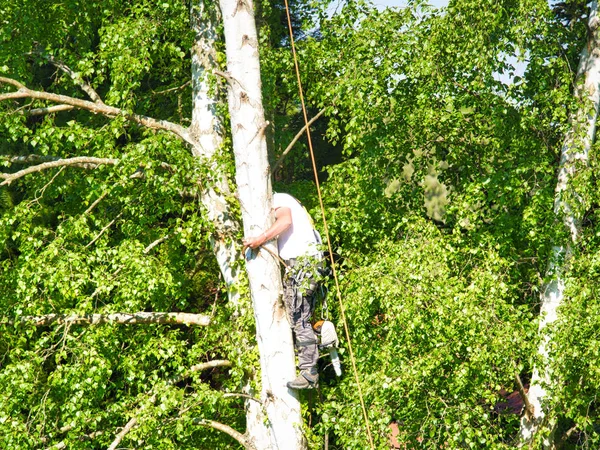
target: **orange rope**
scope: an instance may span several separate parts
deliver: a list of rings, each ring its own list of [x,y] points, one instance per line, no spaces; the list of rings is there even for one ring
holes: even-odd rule
[[[345,308],[342,300],[336,268],[333,256],[333,252],[329,234],[318,176],[312,143],[308,118],[303,93],[297,56],[295,46],[288,3],[288,1],[284,0],[285,5],[289,32],[296,74],[297,78],[302,109],[306,126],[306,131],[314,176],[316,184],[317,190],[329,253],[333,276],[334,277],[338,301],[340,306],[340,310],[352,365],[366,427],[370,448],[375,449],[370,429],[370,425],[359,378],[345,313]]]

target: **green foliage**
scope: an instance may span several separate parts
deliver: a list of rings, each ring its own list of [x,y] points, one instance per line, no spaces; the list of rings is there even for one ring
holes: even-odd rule
[[[329,140],[343,144],[344,161],[327,167],[328,177],[323,187],[329,225],[343,276],[343,292],[368,407],[380,448],[387,447],[391,423],[398,424],[400,445],[431,448],[514,448],[518,439],[518,416],[497,413],[503,391],[513,392],[515,372],[527,382],[534,360],[539,289],[552,243],[564,233],[554,222],[553,206],[557,159],[571,110],[578,107],[572,99],[572,80],[584,39],[578,13],[571,11],[572,22],[566,23],[560,7],[552,12],[545,1],[490,2],[454,1],[443,11],[432,10],[419,1],[402,10],[367,11],[353,6],[321,24],[322,38],[302,41],[305,68],[314,82],[306,94],[314,106],[327,108]],[[327,400],[314,414],[320,419],[316,432],[327,435],[335,448],[365,448],[366,437],[353,379],[348,375],[324,394]],[[579,195],[594,199],[594,168],[582,172],[573,183]],[[558,436],[573,424],[572,413],[564,414],[559,402],[568,402],[566,393],[550,408],[561,424]],[[593,435],[594,421],[590,418],[588,428],[576,428],[580,442]],[[516,75],[515,60],[528,60],[524,75]],[[575,317],[565,319],[565,334]],[[557,352],[570,353],[566,343]],[[595,238],[585,251],[594,251]],[[577,287],[586,283],[575,276]],[[595,199],[585,205],[595,209]],[[351,370],[346,351],[346,371]],[[558,372],[572,363],[568,359]]]
[[[61,442],[76,448],[108,447],[114,438],[114,432],[135,415],[141,424],[127,438],[139,448],[197,448],[198,442],[205,448],[214,448],[229,441],[219,434],[193,424],[195,419],[206,417],[243,428],[243,409],[239,409],[239,401],[223,399],[223,391],[239,391],[246,369],[254,363],[254,353],[244,353],[249,331],[240,323],[232,334],[230,315],[207,240],[211,228],[197,206],[197,180],[205,171],[178,142],[164,135],[155,135],[121,148],[120,162],[116,167],[98,168],[90,172],[78,168],[58,169],[18,180],[14,186],[24,192],[24,199],[2,214],[0,224],[5,250],[3,254],[0,303],[6,317],[14,319],[22,315],[102,313],[148,311],[181,311],[213,314],[213,325],[207,330],[176,326],[153,326],[47,327],[36,330],[20,325],[3,325],[1,346],[4,357],[0,381],[2,388],[0,432],[7,448],[24,449]],[[198,374],[172,385],[167,382],[198,362],[215,359],[234,360],[234,369],[219,369],[206,374]],[[88,444],[81,444],[82,436],[95,436]],[[150,244],[162,238],[168,239],[150,250]],[[149,403],[150,394],[157,393],[157,401]]]
[[[503,392],[513,392],[515,373],[527,380],[534,361],[539,289],[552,243],[563,231],[554,224],[553,201],[559,151],[574,103],[572,93],[574,72],[586,32],[582,19],[583,2],[559,2],[552,11],[545,0],[454,0],[442,11],[416,0],[403,9],[376,10],[361,1],[349,1],[332,15],[327,1],[292,1],[294,30],[310,116],[325,108],[326,112],[314,125],[313,142],[354,351],[377,448],[389,448],[390,423],[399,426],[398,442],[408,448],[514,448],[518,437],[519,415],[502,412]],[[47,448],[62,442],[69,448],[106,448],[132,416],[139,420],[122,445],[151,449],[231,448],[238,444],[227,436],[198,424],[206,418],[245,430],[242,400],[223,397],[223,392],[240,391],[257,360],[250,317],[232,316],[207,237],[215,230],[198,204],[199,188],[210,181],[212,171],[173,136],[129,123],[122,117],[108,118],[74,110],[39,117],[19,114],[23,101],[0,102],[0,168],[9,174],[33,165],[26,157],[53,159],[85,155],[119,160],[116,165],[56,168],[30,174],[0,188],[0,306],[7,321],[1,322],[0,435],[6,449]],[[76,81],[50,63],[50,56],[67,64],[111,106],[185,125],[191,120],[190,51],[194,37],[189,24],[189,2],[5,0],[0,7],[0,72],[37,89],[83,98]],[[577,177],[573,187],[586,198],[583,245],[577,249],[568,283],[568,303],[558,324],[552,369],[558,380],[549,410],[566,445],[597,448],[597,325],[598,163],[595,148],[592,166]],[[303,124],[282,2],[260,1],[258,13],[263,84],[271,161],[276,160]],[[332,449],[365,449],[365,429],[335,295],[329,302],[340,335],[345,375],[339,380],[324,366],[321,402],[307,402],[305,413],[313,428],[306,433],[316,449],[327,435]],[[208,329],[169,325],[133,326],[27,326],[18,322],[21,316],[123,312],[180,311],[211,314],[213,323]],[[305,141],[298,142],[275,175],[276,189],[299,197],[323,229]],[[188,369],[198,362],[227,358],[233,367],[189,374]],[[219,162],[230,168],[230,156],[224,150]],[[514,61],[527,61],[524,74]],[[36,100],[31,107],[49,106]]]
[[[453,448],[513,448],[518,416],[500,415],[496,407],[502,389],[512,390],[515,367],[520,366],[534,348],[530,340],[536,332],[529,309],[514,303],[519,284],[509,278],[511,261],[501,257],[495,248],[485,248],[470,267],[458,272],[454,267],[466,257],[433,225],[422,219],[413,219],[399,241],[384,240],[366,257],[348,255],[342,283],[347,314],[351,319],[351,337],[371,422],[379,448],[386,448],[390,433],[389,423],[397,423],[401,432],[397,439],[411,447],[440,448],[443,444]],[[320,429],[333,431],[339,448],[360,448],[364,446],[365,430],[348,358],[345,351],[346,374],[343,379],[325,390],[325,400],[320,406],[321,420]]]
[[[48,448],[61,443],[68,448],[108,448],[121,428],[134,416],[138,422],[122,444],[147,449],[232,448],[238,444],[224,434],[198,424],[203,418],[220,421],[243,431],[244,425],[243,399],[223,397],[225,391],[239,392],[247,382],[248,369],[256,364],[253,336],[246,316],[233,320],[208,238],[215,229],[199,206],[200,182],[212,177],[208,164],[192,157],[188,148],[174,136],[133,125],[121,117],[107,118],[76,110],[36,117],[15,113],[16,103],[2,102],[0,131],[2,172],[13,173],[47,160],[85,156],[117,159],[117,165],[53,168],[29,174],[0,189],[0,304],[5,320],[2,324],[0,386],[0,439],[6,449]],[[0,7],[13,20],[0,23],[0,65],[2,72],[34,88],[81,98],[84,94],[71,77],[51,65],[50,56],[66,64],[101,95],[105,103],[138,113],[186,124],[191,110],[189,51],[193,36],[189,23],[189,6],[184,2],[9,2]],[[28,326],[18,320],[23,316],[54,314],[103,314],[142,311],[186,312],[211,315],[212,325],[206,329],[179,325]],[[188,370],[196,364],[216,359],[229,359],[233,366],[194,373]],[[47,106],[42,101],[31,106]]]
[[[600,305],[600,298],[598,294],[599,260],[598,248],[600,235],[598,224],[598,181],[596,176],[598,168],[598,148],[594,146],[591,157],[592,164],[587,170],[583,170],[574,182],[578,192],[590,201],[582,230],[581,245],[575,251],[574,257],[570,259],[570,267],[566,279],[565,302],[560,311],[558,320],[553,326],[554,339],[550,348],[551,360],[539,362],[548,365],[557,382],[549,387],[551,394],[551,401],[548,407],[549,411],[561,411],[554,415],[549,425],[555,426],[565,448],[595,448],[600,441],[598,430],[597,392],[599,368],[598,361],[598,309]]]

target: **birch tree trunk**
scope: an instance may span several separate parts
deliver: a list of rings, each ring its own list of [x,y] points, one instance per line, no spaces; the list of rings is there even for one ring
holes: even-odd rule
[[[214,72],[218,67],[216,60],[216,43],[219,38],[216,27],[221,20],[218,7],[211,0],[198,0],[192,7],[191,16],[192,26],[196,34],[195,44],[192,50],[192,72],[193,102],[192,121],[190,127],[191,134],[197,143],[192,149],[194,156],[204,159],[211,169],[212,179],[203,187],[201,200],[210,220],[215,226],[215,232],[211,238],[211,243],[222,275],[227,287],[228,299],[238,314],[245,314],[241,309],[239,286],[241,274],[234,269],[241,256],[233,241],[226,237],[237,229],[237,224],[232,220],[225,195],[230,195],[227,177],[214,159],[223,144],[224,129],[217,111],[218,97]],[[246,404],[247,439],[251,442],[265,442],[269,440],[261,404],[247,399]],[[252,384],[257,376],[251,376],[243,390],[247,394],[253,397]]]
[[[192,51],[192,68],[193,106],[190,132],[193,141],[192,150],[194,156],[202,159],[210,169],[209,179],[203,181],[204,185],[202,191],[201,202],[207,213],[209,219],[215,226],[215,231],[211,237],[211,242],[222,275],[226,284],[230,303],[238,309],[240,305],[240,297],[238,288],[239,276],[234,269],[236,260],[241,257],[232,240],[227,238],[237,230],[238,226],[232,219],[226,196],[231,195],[226,174],[216,161],[216,156],[222,145],[224,129],[216,109],[218,101],[214,71],[218,68],[216,61],[216,49],[215,44],[218,38],[216,27],[219,22],[218,9],[210,0],[196,0],[191,9],[191,24],[197,36]]]
[[[241,209],[245,236],[256,236],[266,230],[273,221],[270,170],[268,164],[265,131],[268,124],[265,120],[262,100],[258,43],[254,17],[253,0],[220,0],[225,36],[229,89],[228,100],[236,169],[236,181]],[[302,421],[299,402],[294,392],[287,389],[285,383],[295,377],[295,366],[292,334],[281,299],[282,293],[281,273],[278,261],[266,251],[260,251],[247,259],[246,263],[256,324],[256,337],[260,354],[261,376],[261,398],[267,418],[256,414],[256,422],[247,423],[249,437],[256,448],[265,449],[305,449],[306,445],[301,428]],[[271,242],[268,249],[276,254],[277,248]]]
[[[583,196],[575,190],[571,183],[576,173],[588,166],[590,149],[594,141],[600,101],[600,46],[598,1],[594,0],[591,5],[588,23],[589,31],[588,42],[581,53],[575,94],[580,106],[574,115],[570,118],[571,128],[566,137],[562,147],[554,205],[554,210],[557,220],[562,222],[570,238],[560,245],[554,245],[547,271],[549,280],[542,290],[539,332],[541,341],[538,351],[542,358],[548,362],[551,358],[548,349],[552,336],[546,327],[557,319],[557,311],[563,302],[565,284],[563,276],[566,269],[572,246],[577,243],[585,205]],[[528,396],[533,409],[533,414],[526,413],[521,419],[521,436],[523,443],[531,442],[536,432],[548,422],[544,408],[544,401],[547,395],[546,387],[552,385],[553,379],[548,363],[541,367],[534,367],[530,390]],[[547,449],[554,448],[552,433],[543,439],[543,447]]]

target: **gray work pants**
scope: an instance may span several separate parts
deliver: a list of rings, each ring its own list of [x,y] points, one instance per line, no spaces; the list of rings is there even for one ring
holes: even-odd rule
[[[306,276],[300,284],[295,276],[295,266],[285,274],[283,278],[284,290],[284,301],[294,336],[294,341],[298,356],[298,366],[300,370],[308,370],[317,366],[317,360],[319,355],[316,336],[311,323],[311,319],[315,305],[315,291],[317,286],[310,275],[307,281]]]

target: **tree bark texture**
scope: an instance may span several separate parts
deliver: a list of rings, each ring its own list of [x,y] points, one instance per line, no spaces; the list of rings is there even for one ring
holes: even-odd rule
[[[231,196],[226,173],[215,158],[222,147],[224,130],[217,111],[218,100],[214,71],[219,68],[216,59],[217,25],[219,21],[219,10],[210,0],[195,0],[191,10],[191,21],[196,38],[192,51],[192,69],[193,105],[190,133],[193,140],[192,151],[194,156],[201,159],[210,169],[209,178],[202,181],[202,189],[201,202],[215,228],[211,241],[221,273],[227,286],[229,301],[239,308],[240,298],[238,287],[240,275],[235,271],[236,262],[241,256],[232,239],[232,235],[238,228],[237,223],[233,220],[227,198]]]
[[[270,170],[268,164],[265,131],[268,124],[265,120],[262,102],[259,56],[253,4],[252,0],[220,0],[225,36],[229,90],[228,97],[236,171],[236,181],[243,219],[244,235],[249,237],[258,235],[267,229],[273,221]],[[292,334],[281,299],[282,293],[281,273],[278,261],[267,251],[247,254],[246,267],[249,279],[256,326],[256,337],[259,349],[261,368],[261,399],[268,417],[262,419],[257,411],[256,422],[247,424],[250,438],[255,448],[268,449],[305,449],[306,445],[301,428],[302,421],[298,399],[294,392],[287,389],[286,382],[295,377],[295,367]],[[271,242],[268,249],[276,254],[276,247]],[[263,433],[264,423],[267,427],[267,434]]]

